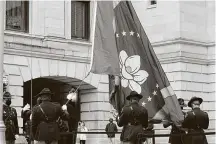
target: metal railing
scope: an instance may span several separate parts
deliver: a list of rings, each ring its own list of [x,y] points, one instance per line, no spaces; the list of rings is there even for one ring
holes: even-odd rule
[[[155,138],[157,137],[161,137],[178,136],[189,136],[206,135],[215,135],[216,133],[216,132],[212,131],[214,132],[206,132],[202,133],[198,132],[189,133],[185,134],[186,133],[174,134],[155,134],[155,130],[151,130],[153,131],[150,131],[138,134],[138,139],[140,140],[147,139],[145,138],[150,139],[151,139],[152,143],[153,144],[155,144]],[[71,137],[74,136],[76,137],[77,134],[81,134],[94,135],[98,135],[105,134],[103,135],[112,134],[121,134],[121,132],[92,132],[94,131],[86,132],[81,132],[75,131],[71,132],[62,132],[61,135],[61,140],[66,141],[60,144],[68,144],[67,140],[70,139],[71,141]],[[24,142],[24,139],[23,142],[18,142],[15,144],[27,144],[27,142]],[[99,137],[102,139],[108,139],[105,137]],[[21,136],[25,136],[25,134],[20,134]],[[119,139],[118,137],[115,139]]]

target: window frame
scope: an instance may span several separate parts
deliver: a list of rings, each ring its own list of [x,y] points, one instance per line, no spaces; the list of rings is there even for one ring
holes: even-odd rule
[[[150,5],[156,5],[157,4],[157,0],[150,0]],[[153,4],[153,2],[154,2],[154,3]]]
[[[76,39],[85,40],[89,40],[90,34],[90,1],[71,1],[71,9],[70,13],[71,19],[70,21],[71,25],[70,35],[71,39]],[[73,36],[72,33],[72,25],[73,27],[72,18],[72,3],[76,3],[74,2],[80,2],[85,3],[85,14],[84,21],[85,23],[83,24],[84,30],[84,35],[83,37]]]
[[[10,1],[6,1],[5,4],[5,23],[4,21],[5,25],[5,30],[9,31],[20,32],[25,33],[29,33],[29,18],[30,20],[29,16],[30,2],[25,0],[24,1],[22,0],[20,1],[24,2],[24,10],[21,11],[24,11],[24,18],[25,16],[23,27],[25,28],[21,29],[11,28],[8,26],[7,25],[7,2],[12,2]],[[14,0],[13,2],[15,2]]]

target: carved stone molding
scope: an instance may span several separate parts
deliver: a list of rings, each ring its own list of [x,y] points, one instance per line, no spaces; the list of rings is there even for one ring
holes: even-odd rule
[[[91,49],[91,42],[87,41],[83,41],[67,39],[55,37],[51,37],[35,36],[30,34],[26,34],[18,33],[10,31],[6,31],[5,34],[6,39],[5,40],[5,54],[19,55],[23,56],[43,58],[59,60],[71,61],[87,63],[90,63]],[[162,64],[177,62],[182,62],[198,64],[204,65],[215,64],[215,54],[210,55],[208,54],[200,54],[196,53],[192,53],[180,50],[175,52],[166,52],[158,54],[157,55],[159,59]],[[184,44],[196,46],[200,46],[206,48],[215,46],[215,42],[202,42],[181,38],[169,40],[158,42],[152,43],[152,46],[155,48],[176,44]]]

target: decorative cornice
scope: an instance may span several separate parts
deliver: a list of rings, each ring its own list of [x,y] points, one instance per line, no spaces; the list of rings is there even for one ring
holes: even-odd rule
[[[77,39],[66,39],[61,37],[47,36],[34,35],[26,33],[20,33],[12,31],[5,31],[4,33],[7,38],[7,36],[10,37],[14,37],[25,38],[26,40],[26,41],[25,45],[26,44],[30,43],[28,42],[27,41],[37,40],[35,41],[42,41],[40,42],[45,44],[37,45],[42,47],[45,46],[46,46],[46,42],[57,42],[62,43],[75,44],[85,46],[91,46],[91,42],[87,40]],[[23,44],[25,43],[21,43]]]
[[[82,57],[71,55],[59,54],[46,52],[34,51],[30,51],[22,49],[18,49],[11,47],[6,47],[4,51],[4,54],[14,55],[30,57],[40,58],[56,60],[68,61],[72,62],[87,63],[89,64],[90,62],[90,57]]]
[[[154,47],[157,47],[166,45],[177,44],[185,44],[199,46],[208,47],[215,46],[215,42],[202,42],[188,39],[182,38],[178,38],[174,39],[168,40],[158,42],[154,42],[150,44]]]
[[[18,55],[22,56],[42,58],[58,60],[71,61],[86,63],[90,63],[90,54],[82,52],[82,50],[78,49],[74,49],[72,50],[67,48],[67,46],[74,45],[74,46],[78,45],[80,46],[87,47],[91,50],[91,42],[84,41],[78,40],[69,40],[62,38],[53,37],[33,36],[29,34],[18,33],[14,32],[7,32],[6,30],[5,34],[7,38],[9,38],[5,43],[5,49],[4,53],[7,54]],[[159,59],[162,64],[178,62],[192,63],[197,64],[206,65],[211,64],[215,64],[215,55],[212,55],[192,53],[182,51],[178,51],[176,52],[157,54],[157,55]],[[152,43],[153,48],[167,45],[178,44],[184,44],[200,46],[207,47],[215,46],[215,42],[208,43],[204,42],[200,42],[192,40],[181,38],[177,38],[179,39],[176,39],[164,41]],[[61,45],[60,46],[52,47],[52,44],[56,44],[55,42],[60,43],[58,44],[65,44],[66,48],[62,48]],[[18,40],[14,41],[12,37],[19,37],[23,38],[21,42],[17,41]],[[34,43],[29,44],[31,43],[30,42],[28,42],[33,40],[37,41]],[[51,47],[48,47],[49,44],[51,44]]]
[[[52,53],[52,49],[52,48],[39,47],[32,46],[32,45],[28,47],[31,47],[32,51],[28,50],[25,50],[26,45],[19,44],[15,43],[11,44],[9,43],[5,43],[6,47],[4,52],[5,54],[9,54],[23,56],[32,57],[49,59],[58,60],[69,61],[85,63],[90,63],[90,57],[81,57],[73,55],[65,55],[66,51],[62,50],[60,52],[56,53]],[[161,64],[173,63],[180,62],[191,63],[195,64],[208,65],[215,64],[215,55],[210,56],[208,55],[192,53],[181,51],[176,51],[178,52],[165,53],[161,54],[157,54],[157,56],[159,59]],[[20,47],[24,47],[22,49],[18,48]],[[56,50],[54,49],[53,49],[54,52]],[[44,50],[40,50],[43,49],[44,48]]]
[[[26,33],[20,33],[12,31],[6,31],[4,32],[5,36],[7,36],[20,37],[30,39],[35,39],[43,41],[51,41],[63,43],[79,44],[80,45],[91,46],[92,43],[89,41],[78,39],[67,39],[60,37],[46,36],[34,35]],[[150,44],[154,47],[157,47],[166,45],[175,44],[186,44],[199,46],[208,47],[215,46],[215,42],[206,42],[196,41],[191,39],[181,38],[174,38],[176,39],[164,40],[166,41],[153,42]]]
[[[182,51],[178,51],[176,52],[169,53],[157,54],[157,55],[159,59],[161,64],[173,63],[180,62],[196,64],[205,65],[210,65],[215,64],[215,55],[209,56],[209,55],[193,53]]]
[[[45,37],[44,41],[48,41],[55,42],[63,43],[76,44],[84,46],[91,46],[92,44],[92,43],[86,40],[80,39],[67,39],[55,37],[46,36],[48,37]]]
[[[32,39],[36,39],[43,40],[44,38],[44,36],[36,35],[31,35],[33,34],[19,32],[6,30],[4,32],[5,37],[6,36],[20,37],[25,38]]]

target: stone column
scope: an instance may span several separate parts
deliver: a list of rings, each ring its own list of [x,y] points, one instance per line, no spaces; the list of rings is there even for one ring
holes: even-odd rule
[[[3,105],[3,101],[2,103],[3,97],[3,60],[4,52],[3,54],[4,50],[4,1],[0,1],[0,143],[3,144],[5,143],[5,128],[4,123],[2,119],[3,113],[2,115],[3,109],[2,111]]]

